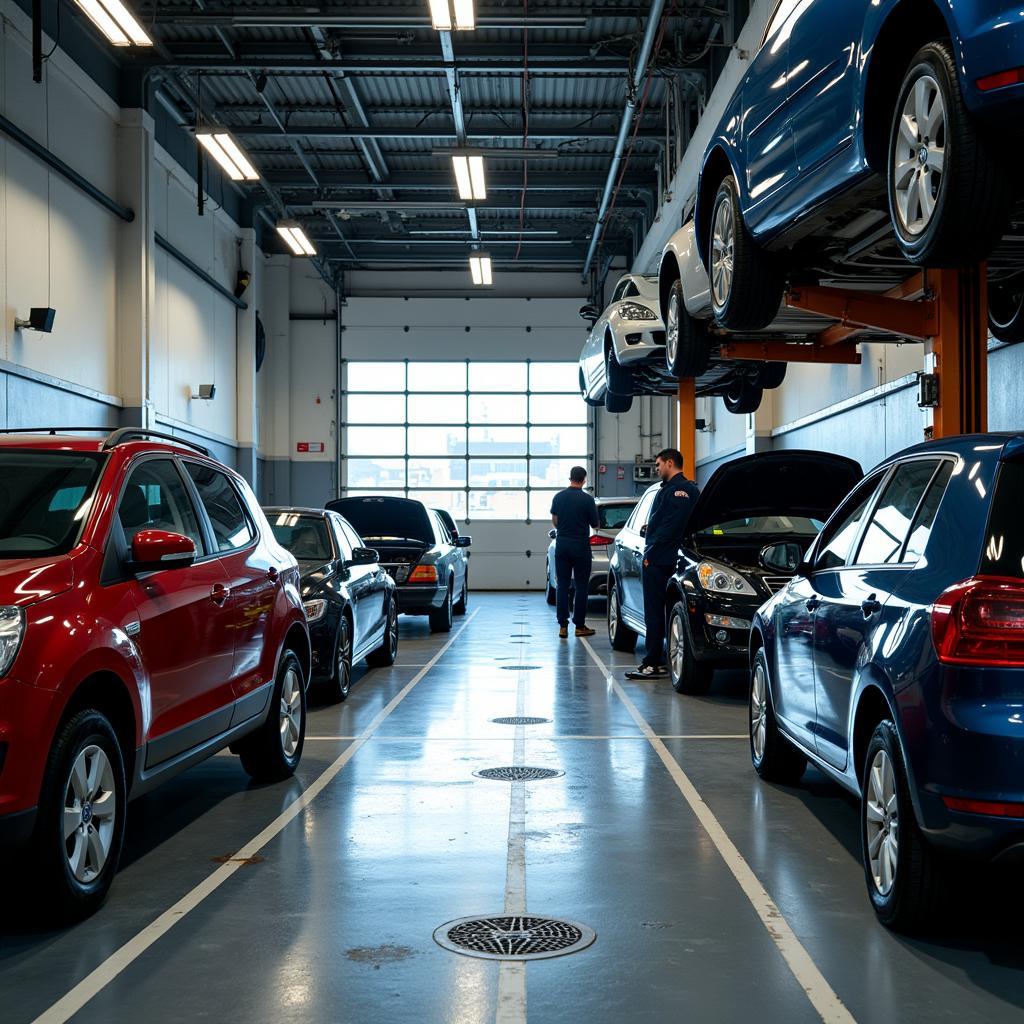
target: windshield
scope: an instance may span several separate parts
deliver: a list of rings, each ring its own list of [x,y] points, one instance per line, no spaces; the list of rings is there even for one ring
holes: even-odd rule
[[[404,498],[359,498],[341,499],[330,503],[328,507],[344,516],[366,542],[409,541],[433,546],[435,542],[434,533],[425,507],[419,503]]]
[[[0,558],[13,559],[68,553],[76,542],[88,513],[103,459],[100,454],[59,451],[8,451],[0,452]]]
[[[598,505],[599,521],[599,529],[622,529],[635,507],[635,503],[620,505]]]
[[[776,536],[815,536],[821,529],[824,524],[817,519],[794,516],[756,516],[727,521],[709,526],[698,532],[697,537],[725,537],[736,538],[767,535]]]
[[[281,513],[274,516],[271,526],[275,539],[299,561],[316,561],[321,563],[331,560],[334,556],[327,525],[324,519],[316,516],[304,516],[291,513]]]

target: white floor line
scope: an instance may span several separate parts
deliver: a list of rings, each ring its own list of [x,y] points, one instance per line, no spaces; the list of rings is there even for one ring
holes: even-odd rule
[[[606,675],[608,682],[637,725],[644,733],[742,889],[799,984],[822,1020],[831,1024],[854,1024],[854,1018],[831,987],[774,902],[688,777],[643,717],[625,691],[587,641],[583,640],[590,656]]]
[[[373,719],[359,737],[296,799],[273,821],[236,853],[232,860],[221,866],[120,948],[36,1019],[35,1024],[64,1024],[165,934],[233,875],[245,861],[257,854],[312,802],[337,775],[460,636],[475,615],[473,610],[461,626],[424,666]]]

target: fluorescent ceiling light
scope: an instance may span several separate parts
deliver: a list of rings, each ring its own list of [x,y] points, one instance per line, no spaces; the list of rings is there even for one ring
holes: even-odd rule
[[[434,29],[442,31],[450,31],[452,27],[452,20],[448,0],[429,0],[429,3],[432,25]]]
[[[453,26],[459,30],[471,30],[475,28],[475,16],[473,0],[429,0],[431,19],[433,28],[440,31],[451,31]]]
[[[197,139],[230,177],[235,181],[245,180],[254,181],[259,179],[259,174],[238,146],[230,134],[222,130],[206,129],[197,132]]]
[[[485,200],[487,196],[483,159],[483,155],[463,154],[452,154],[452,162],[460,197],[464,200]]]
[[[452,0],[452,4],[454,9],[456,28],[460,30],[471,30],[475,28],[475,17],[473,0]]]
[[[298,256],[316,256],[316,251],[303,230],[295,221],[278,222],[276,229],[293,253]]]
[[[492,264],[490,255],[486,253],[475,253],[470,256],[469,262],[471,275],[474,285],[483,286],[491,286],[493,282],[492,268]]]
[[[81,8],[114,46],[150,46],[154,44],[134,16],[120,0],[75,0]]]

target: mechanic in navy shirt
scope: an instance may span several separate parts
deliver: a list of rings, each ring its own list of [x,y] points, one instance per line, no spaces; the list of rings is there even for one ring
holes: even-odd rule
[[[666,588],[677,564],[679,548],[685,536],[692,509],[699,494],[697,486],[683,475],[683,457],[677,449],[665,449],[656,458],[656,469],[662,483],[652,505],[646,528],[642,575],[644,606],[646,655],[638,668],[625,674],[629,679],[644,679],[665,675]]]
[[[575,580],[575,596],[573,612],[576,636],[592,636],[596,631],[587,626],[585,621],[592,562],[590,539],[591,528],[597,528],[599,522],[596,503],[593,497],[583,489],[588,474],[582,466],[574,466],[570,472],[570,486],[554,495],[551,507],[552,522],[556,528],[555,560],[556,566],[556,608],[561,638],[568,637],[569,605],[569,591],[571,583]]]

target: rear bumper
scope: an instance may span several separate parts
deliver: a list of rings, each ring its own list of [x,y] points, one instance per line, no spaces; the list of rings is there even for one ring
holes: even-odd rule
[[[447,586],[419,585],[396,586],[395,591],[400,612],[407,614],[427,614],[431,611],[443,607],[447,596]]]

